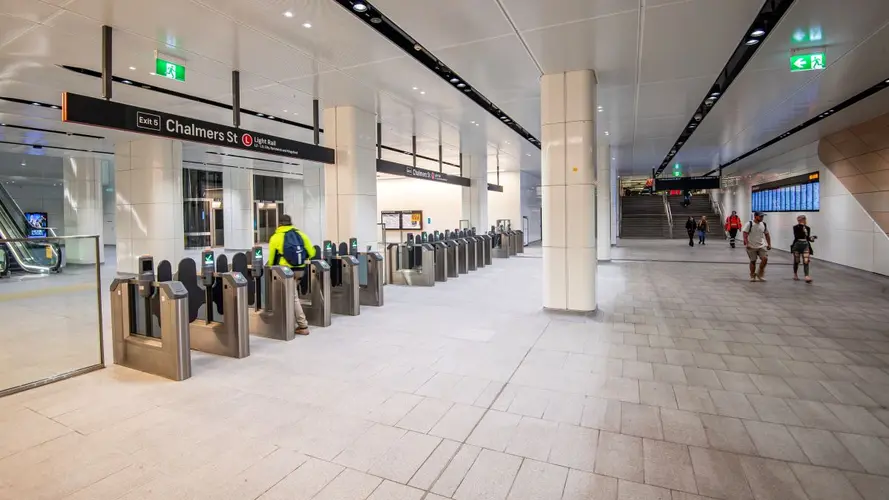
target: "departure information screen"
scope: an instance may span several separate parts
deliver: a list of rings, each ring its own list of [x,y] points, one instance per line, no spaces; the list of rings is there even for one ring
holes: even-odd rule
[[[815,172],[759,185],[752,186],[752,210],[764,212],[808,212],[820,210],[820,190],[819,173]]]

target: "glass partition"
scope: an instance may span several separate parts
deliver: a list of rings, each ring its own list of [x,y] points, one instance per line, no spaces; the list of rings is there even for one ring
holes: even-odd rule
[[[93,262],[99,262],[99,236],[72,236],[53,238],[36,238],[14,240],[0,239],[0,296],[0,393],[0,397],[104,367],[102,339],[102,291],[108,288],[101,285],[101,264],[68,264],[63,273],[33,274],[11,265],[7,251],[20,245],[38,245],[44,248],[63,248],[68,244],[94,248]],[[47,254],[51,252],[43,251],[34,253]]]

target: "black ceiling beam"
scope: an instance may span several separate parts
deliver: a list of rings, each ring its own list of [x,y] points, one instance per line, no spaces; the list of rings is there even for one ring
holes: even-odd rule
[[[787,131],[759,146],[708,172],[704,175],[711,175],[716,172],[743,160],[793,135],[798,133],[811,126],[883,90],[889,88],[889,79],[886,79],[862,91],[839,104]]]
[[[795,0],[766,0],[759,12],[744,34],[733,53],[680,135],[655,172],[655,177],[661,174],[673,160],[681,149],[685,145],[714,106],[720,97],[724,95],[730,86],[771,33]]]
[[[440,78],[459,91],[501,122],[540,150],[541,144],[538,139],[483,95],[477,89],[444,63],[391,20],[369,2],[357,0],[334,0],[340,5],[358,18],[372,29],[400,48],[415,60],[433,72]]]

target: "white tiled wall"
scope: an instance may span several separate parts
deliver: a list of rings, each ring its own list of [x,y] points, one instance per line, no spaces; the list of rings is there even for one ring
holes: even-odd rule
[[[889,276],[889,238],[849,191],[818,158],[818,143],[816,142],[769,160],[748,170],[761,173],[750,178],[744,177],[740,185],[713,195],[723,201],[727,213],[736,210],[745,222],[750,218],[750,186],[782,178],[815,171],[820,171],[821,206],[819,212],[806,212],[808,224],[818,239],[813,245],[815,258]],[[793,237],[792,232],[798,212],[771,213],[766,216],[774,247],[780,250],[788,250]]]

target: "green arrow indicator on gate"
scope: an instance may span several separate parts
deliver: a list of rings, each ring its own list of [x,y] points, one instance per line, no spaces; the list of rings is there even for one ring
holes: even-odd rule
[[[812,53],[790,56],[790,71],[793,72],[809,71],[814,70],[821,70],[825,69],[825,54],[822,52],[815,52],[817,53]]]

